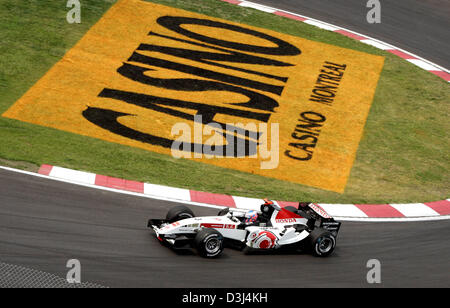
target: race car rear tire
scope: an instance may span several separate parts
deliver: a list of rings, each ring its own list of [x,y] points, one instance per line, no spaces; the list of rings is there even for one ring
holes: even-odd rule
[[[224,240],[222,234],[216,230],[208,228],[204,228],[198,232],[194,240],[194,244],[200,256],[207,258],[214,258],[219,256],[223,252],[224,246]]]
[[[179,205],[180,206],[176,206],[169,210],[169,211],[166,216],[166,219],[171,223],[184,219],[191,218],[195,217],[195,215],[191,209],[190,209],[185,206]]]
[[[311,250],[314,255],[320,257],[326,257],[332,254],[336,246],[336,237],[328,231],[323,229],[317,228],[311,232],[310,236],[310,240]]]

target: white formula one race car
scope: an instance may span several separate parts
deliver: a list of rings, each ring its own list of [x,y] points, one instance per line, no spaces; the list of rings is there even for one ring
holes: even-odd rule
[[[324,257],[331,255],[336,246],[337,238],[341,223],[336,221],[317,205],[312,203],[299,203],[298,208],[290,207],[281,208],[278,204],[266,199],[259,211],[241,209],[227,208],[220,211],[217,216],[203,217],[196,217],[190,209],[184,206],[176,206],[168,212],[166,219],[150,219],[147,226],[154,230],[158,239],[163,243],[175,249],[186,249],[195,248],[202,257],[213,258],[219,256],[223,251],[225,245],[241,249],[248,253],[254,251],[264,250],[285,249],[308,251],[317,256]]]

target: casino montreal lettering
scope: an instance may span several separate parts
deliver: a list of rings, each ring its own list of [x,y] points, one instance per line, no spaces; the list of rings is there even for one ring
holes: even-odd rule
[[[308,161],[313,158],[314,150],[317,144],[322,127],[326,120],[326,117],[321,114],[312,111],[308,111],[300,114],[300,118],[294,132],[292,134],[292,138],[296,141],[288,144],[290,149],[285,151],[285,156],[300,161]]]
[[[252,121],[268,122],[271,116],[279,105],[275,99],[262,93],[266,92],[281,97],[284,87],[202,68],[147,55],[163,54],[231,70],[275,80],[286,84],[288,77],[273,75],[240,67],[235,64],[254,64],[275,67],[291,67],[295,65],[270,58],[270,56],[296,56],[302,54],[300,49],[285,41],[261,32],[238,26],[211,20],[184,17],[166,16],[157,19],[159,25],[183,36],[183,38],[164,35],[151,31],[148,35],[158,41],[167,40],[184,44],[191,49],[171,47],[152,44],[141,44],[117,71],[121,76],[142,84],[177,91],[221,91],[235,93],[245,96],[248,100],[230,103],[220,106],[193,102],[186,100],[173,99],[109,88],[104,88],[98,96],[102,98],[113,99],[193,122],[195,115],[202,115],[202,124],[207,125],[213,122],[223,126],[222,134],[229,143],[234,140],[234,157],[250,156],[257,153],[258,141],[261,135],[257,132],[243,130],[231,133],[226,132],[226,123],[214,122],[214,118],[219,114],[239,117]],[[88,107],[81,114],[90,122],[115,134],[137,141],[170,149],[174,140],[139,131],[121,124],[117,119],[134,115],[96,107]],[[259,46],[225,40],[208,36],[186,29],[182,25],[193,25],[232,31],[268,41],[273,47]],[[170,79],[151,77],[151,72],[157,72],[157,68],[176,71],[199,77],[202,79],[190,78]],[[204,149],[203,145],[192,143],[183,148],[193,152]],[[237,143],[245,144],[246,152],[237,151]],[[195,47],[207,48],[216,52],[195,50]],[[182,112],[180,108],[193,110],[194,114]],[[225,154],[227,145],[222,145],[220,152]],[[218,152],[218,148],[214,148],[214,153]],[[250,55],[248,52],[259,55]]]

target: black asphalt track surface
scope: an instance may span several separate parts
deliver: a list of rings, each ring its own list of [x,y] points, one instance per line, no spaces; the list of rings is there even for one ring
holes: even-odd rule
[[[65,265],[69,259],[77,259],[81,262],[82,281],[110,287],[323,287],[360,287],[371,286],[366,281],[368,259],[378,259],[381,263],[382,287],[450,287],[450,232],[450,221],[417,222],[411,223],[344,223],[335,254],[328,258],[318,258],[304,254],[277,254],[247,255],[232,249],[226,249],[221,259],[208,260],[200,257],[194,252],[177,253],[161,245],[146,225],[148,218],[164,218],[167,211],[174,203],[111,192],[0,170],[0,262],[22,266],[52,274],[65,278],[68,270]],[[197,215],[215,215],[218,210],[191,206]]]
[[[368,0],[251,0],[253,2],[289,11],[313,18],[352,30],[375,38],[420,56],[445,68],[450,70],[450,1],[446,0],[381,0],[381,24],[369,24],[366,19],[367,14],[370,9],[366,7]]]

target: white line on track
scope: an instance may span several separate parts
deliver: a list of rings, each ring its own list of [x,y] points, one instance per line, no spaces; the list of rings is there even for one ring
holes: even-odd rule
[[[106,187],[72,181],[65,179],[56,178],[50,177],[36,173],[21,170],[7,167],[0,166],[0,169],[21,174],[42,178],[49,180],[71,184],[90,188],[100,190],[139,197],[157,200],[177,203],[181,203],[194,206],[204,207],[218,209],[222,209],[226,207],[212,205],[189,201],[185,201],[177,199],[151,195],[147,195],[133,192],[120,190]],[[333,217],[340,221],[361,222],[412,222],[427,221],[450,220],[450,214],[445,216],[418,217],[404,218],[365,218],[345,217],[335,216]]]

